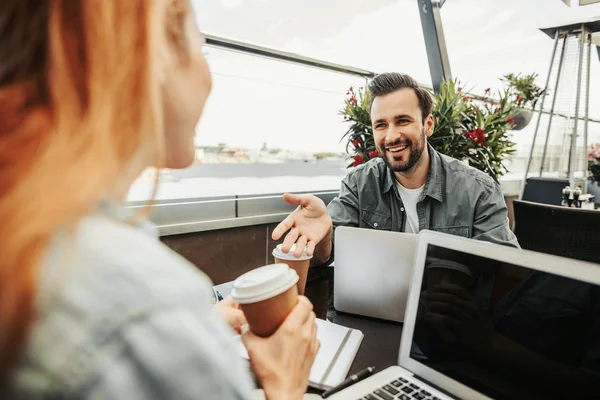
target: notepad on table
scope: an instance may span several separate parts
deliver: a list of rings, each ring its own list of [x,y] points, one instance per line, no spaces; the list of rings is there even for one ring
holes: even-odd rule
[[[325,389],[335,386],[340,383],[345,379],[357,353],[364,336],[361,331],[349,328],[323,320],[317,318],[317,337],[321,344],[310,373],[309,380],[310,387]],[[248,358],[247,352],[238,336],[236,342],[240,353],[244,358]]]

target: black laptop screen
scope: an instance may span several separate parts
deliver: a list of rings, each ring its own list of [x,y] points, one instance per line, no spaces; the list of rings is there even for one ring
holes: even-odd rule
[[[424,273],[411,353],[411,358],[492,398],[499,399],[600,399],[600,286],[501,262],[437,246],[429,245]]]

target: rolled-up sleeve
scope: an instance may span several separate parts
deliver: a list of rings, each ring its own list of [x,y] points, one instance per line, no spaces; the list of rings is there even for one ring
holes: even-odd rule
[[[357,185],[351,174],[348,174],[342,181],[339,196],[333,199],[328,206],[328,211],[333,223],[334,228],[338,226],[359,226],[359,216],[360,218],[358,191]]]
[[[335,229],[339,226],[345,226],[358,227],[360,216],[358,190],[356,182],[352,178],[352,174],[348,174],[342,181],[340,191],[338,197],[334,198],[328,205],[328,212],[332,220],[333,229],[334,229],[332,236],[332,245],[335,246]],[[334,252],[332,251],[330,258],[324,265],[330,265],[334,260]]]
[[[206,398],[227,400],[250,399],[252,395],[249,375],[233,346],[233,342],[227,334],[223,335],[224,329],[213,314],[200,318],[194,310],[181,307],[166,309],[138,319],[125,326],[111,342],[102,348],[105,355],[98,373],[82,394],[81,398],[142,400],[155,399],[201,399]]]
[[[519,248],[517,238],[511,230],[509,224],[508,211],[500,185],[494,182],[487,190],[483,191],[477,203],[475,211],[472,236],[473,239],[491,242],[493,243],[511,246]]]

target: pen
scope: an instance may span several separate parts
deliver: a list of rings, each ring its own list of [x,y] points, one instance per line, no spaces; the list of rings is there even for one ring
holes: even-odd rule
[[[223,298],[219,291],[216,291],[217,296],[217,300],[220,301],[224,300],[223,299]]]
[[[375,367],[369,367],[357,373],[350,376],[340,384],[322,393],[322,398],[326,398],[368,377],[375,371]]]

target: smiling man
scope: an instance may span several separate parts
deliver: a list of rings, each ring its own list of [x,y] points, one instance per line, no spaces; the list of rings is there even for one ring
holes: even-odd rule
[[[338,226],[349,226],[414,233],[426,229],[518,247],[518,242],[509,227],[507,209],[500,186],[492,178],[460,161],[436,152],[426,141],[434,129],[431,95],[408,75],[397,73],[386,73],[375,76],[369,87],[372,100],[371,119],[375,143],[380,156],[353,170],[343,179],[339,195],[327,206],[317,197],[310,195],[297,196],[286,194],[283,199],[298,206],[272,233],[276,241],[288,230],[283,247],[286,252],[296,241],[298,252],[306,246],[308,255],[314,253],[312,265],[324,264],[331,259],[333,247],[333,229]]]

